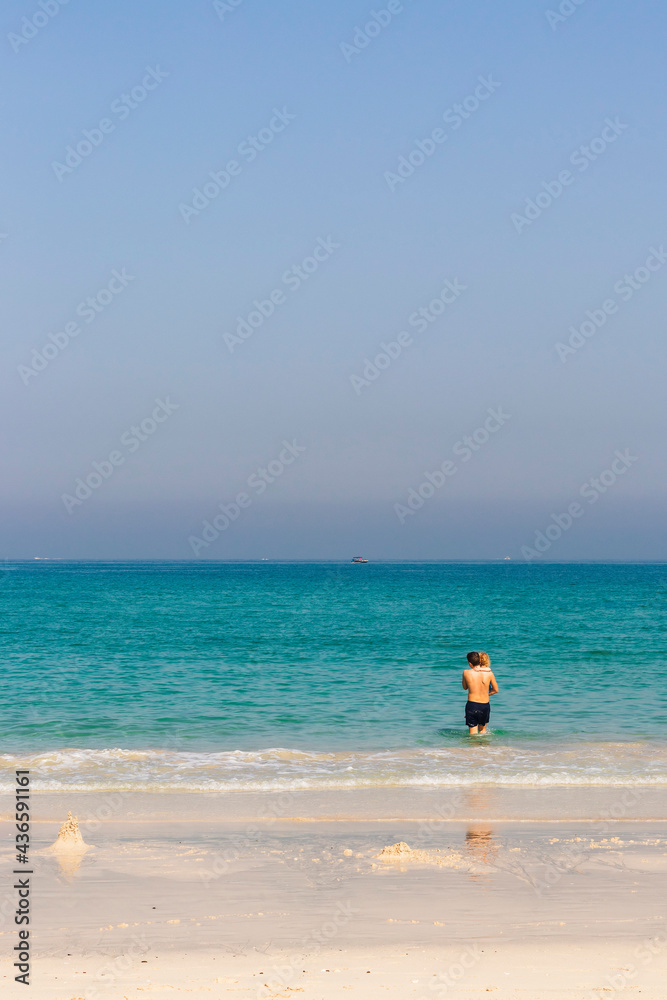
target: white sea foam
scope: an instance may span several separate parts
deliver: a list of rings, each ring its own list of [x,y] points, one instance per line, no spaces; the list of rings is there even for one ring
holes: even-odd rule
[[[524,787],[646,785],[667,784],[667,747],[652,745],[650,756],[644,743],[590,743],[531,746],[495,746],[488,744],[442,748],[322,753],[276,748],[254,751],[199,752],[150,749],[62,749],[27,755],[0,754],[0,791],[9,792],[14,786],[14,770],[18,767],[29,767],[34,791],[202,791],[215,792],[384,787],[423,787],[489,785]]]

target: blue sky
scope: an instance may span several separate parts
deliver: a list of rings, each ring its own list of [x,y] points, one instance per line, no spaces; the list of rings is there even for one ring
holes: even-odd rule
[[[360,551],[372,558],[524,558],[539,532],[576,501],[585,510],[537,559],[667,558],[663,524],[667,270],[664,210],[665,114],[662,83],[666,14],[654,3],[586,0],[557,22],[558,4],[528,2],[445,4],[424,0],[387,4],[243,1],[235,6],[210,3],[80,4],[17,0],[2,11],[2,110],[5,144],[1,231],[5,450],[1,555],[10,558],[345,558]],[[438,488],[418,490],[467,435],[483,439],[489,407],[510,415]],[[591,504],[580,491],[629,448],[633,460]],[[303,449],[260,489],[247,481],[283,453],[285,440]],[[229,183],[194,214],[182,209],[233,160]],[[241,492],[250,498],[236,518],[193,539]],[[256,325],[247,339],[234,343],[239,320],[255,313]],[[152,420],[157,400],[170,401],[162,421]],[[442,305],[446,280],[463,291]],[[404,516],[411,489],[424,501]]]

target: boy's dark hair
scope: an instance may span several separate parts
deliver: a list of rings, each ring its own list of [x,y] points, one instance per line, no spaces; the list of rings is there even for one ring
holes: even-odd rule
[[[480,657],[478,652],[474,651],[468,653],[466,658],[470,665],[474,667],[479,666],[480,662]]]

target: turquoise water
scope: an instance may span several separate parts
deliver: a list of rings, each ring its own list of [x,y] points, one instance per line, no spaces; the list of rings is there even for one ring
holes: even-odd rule
[[[395,564],[225,564],[8,562],[0,571],[4,668],[0,716],[4,765],[29,758],[45,785],[168,787],[326,787],[339,784],[418,784],[481,781],[557,783],[620,781],[667,781],[666,702],[664,692],[647,700],[641,677],[665,668],[667,565]],[[502,693],[492,700],[491,735],[471,742],[464,727],[461,675],[468,649],[488,650]]]

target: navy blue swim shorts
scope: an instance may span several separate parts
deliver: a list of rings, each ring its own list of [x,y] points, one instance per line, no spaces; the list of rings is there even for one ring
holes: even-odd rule
[[[465,715],[466,725],[469,727],[484,726],[489,722],[490,716],[490,703],[481,703],[472,701],[468,701],[466,705]]]

